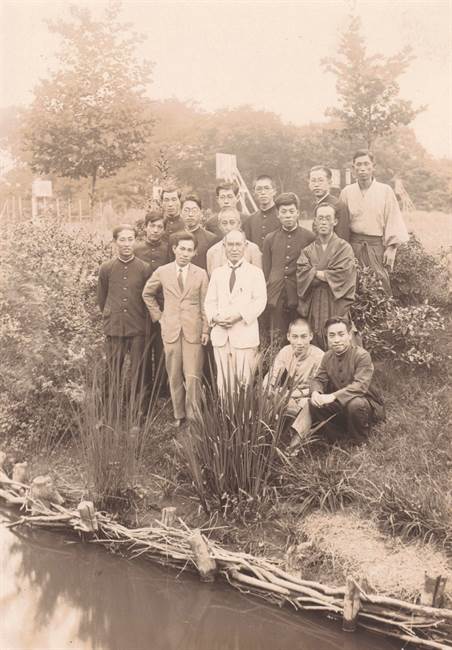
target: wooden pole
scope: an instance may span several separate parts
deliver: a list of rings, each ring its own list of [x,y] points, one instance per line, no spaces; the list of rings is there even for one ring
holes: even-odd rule
[[[78,200],[79,212],[79,219],[81,222],[82,218],[82,203],[81,199]]]
[[[59,199],[57,196],[56,201],[56,211],[58,219],[60,216],[60,212]]]
[[[215,578],[215,574],[217,569],[215,560],[210,557],[207,545],[202,536],[200,530],[195,530],[188,540],[188,543],[194,555],[194,560],[200,576],[202,582],[213,582]]]
[[[353,578],[348,576],[346,580],[346,591],[344,597],[343,622],[342,629],[347,632],[353,632],[356,630],[358,613],[360,609],[360,593]]]
[[[71,201],[72,200],[68,199],[68,218],[70,221],[72,216],[71,211]]]
[[[19,215],[22,220],[23,214],[22,201],[22,197],[19,195],[18,199]]]

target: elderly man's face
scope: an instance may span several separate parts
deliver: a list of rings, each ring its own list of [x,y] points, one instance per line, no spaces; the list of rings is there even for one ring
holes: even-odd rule
[[[233,230],[240,230],[241,221],[240,216],[232,213],[227,213],[220,216],[218,220],[218,224],[221,231],[225,235]]]
[[[239,231],[230,231],[225,237],[225,242],[226,256],[229,261],[233,264],[235,264],[241,260],[244,254],[245,244],[245,237],[243,232]]]

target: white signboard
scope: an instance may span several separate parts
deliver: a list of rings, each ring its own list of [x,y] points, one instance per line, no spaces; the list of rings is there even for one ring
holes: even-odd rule
[[[332,175],[332,186],[336,188],[340,188],[341,186],[341,174],[340,169],[331,169]]]
[[[52,185],[51,181],[38,179],[32,182],[32,195],[37,198],[52,198]]]
[[[237,163],[236,156],[232,154],[216,153],[216,178],[219,179],[231,182],[236,179],[237,175]]]

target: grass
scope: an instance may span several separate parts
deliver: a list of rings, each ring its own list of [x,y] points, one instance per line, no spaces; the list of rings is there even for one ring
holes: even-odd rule
[[[425,541],[434,541],[452,551],[452,502],[449,490],[451,455],[451,399],[447,390],[447,373],[423,375],[405,370],[393,368],[387,364],[379,376],[384,386],[388,416],[387,421],[376,426],[367,442],[361,446],[323,447],[312,449],[291,463],[284,493],[299,504],[301,514],[314,510],[334,512],[350,506],[378,522],[380,529],[391,535],[397,535],[405,539],[419,538]],[[430,381],[429,391],[425,390],[425,381]]]
[[[126,509],[132,501],[144,460],[152,430],[156,423],[159,412],[157,397],[159,387],[158,382],[153,387],[149,407],[144,404],[142,392],[129,383],[126,372],[110,377],[107,384],[103,367],[98,365],[87,379],[83,398],[76,412],[76,419],[78,424],[75,441],[79,445],[83,461],[86,480],[86,487],[91,498],[98,507],[117,511]]]

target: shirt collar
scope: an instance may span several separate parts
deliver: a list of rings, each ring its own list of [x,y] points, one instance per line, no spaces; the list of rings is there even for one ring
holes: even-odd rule
[[[326,192],[320,199],[317,199],[317,205],[318,205],[324,201],[330,196],[330,192]]]
[[[187,271],[190,265],[190,263],[189,263],[185,266],[182,267],[177,264],[175,261],[176,269],[178,272],[180,271],[184,272]]]
[[[290,233],[295,231],[296,229],[297,231],[298,225],[296,225],[290,230],[288,230],[282,226],[281,225],[281,229],[285,232]]]
[[[240,261],[235,264],[231,264],[233,263],[228,260],[228,264],[229,268],[234,269],[234,268],[237,269],[243,264],[244,258],[243,256]]]

